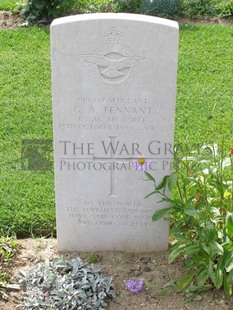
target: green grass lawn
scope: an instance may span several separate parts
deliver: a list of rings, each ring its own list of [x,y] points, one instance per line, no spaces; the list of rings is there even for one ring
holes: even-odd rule
[[[179,50],[178,84],[177,95],[176,134],[176,141],[181,142],[187,137],[191,141],[196,142],[201,141],[205,142],[218,141],[224,139],[228,140],[232,139],[233,128],[232,123],[233,110],[232,107],[233,89],[232,85],[233,71],[232,59],[233,49],[233,30],[232,26],[200,26],[185,26],[181,27],[180,35]]]
[[[52,108],[51,97],[49,35],[47,28],[27,28],[29,29],[0,30],[0,100],[1,104],[0,123],[0,158],[1,162],[0,185],[0,233],[15,232],[18,237],[46,235],[55,235],[54,183],[52,171],[29,171],[21,170],[21,139],[52,139]],[[233,28],[229,26],[212,26],[199,25],[195,26],[182,26],[180,32],[176,124],[175,139],[177,143],[183,142],[188,139],[191,144],[218,141],[224,138],[233,142],[232,107],[233,89],[232,85],[233,69],[232,61],[233,49]]]
[[[10,226],[20,236],[24,236],[28,234],[49,234],[54,231],[54,222],[55,216],[54,214],[53,171],[21,171],[21,139],[52,139],[51,94],[49,47],[49,34],[46,28],[30,28],[8,31],[1,31],[0,34],[0,87],[1,107],[0,122],[1,126],[0,137],[1,182],[0,183],[0,208],[1,228],[6,230]]]

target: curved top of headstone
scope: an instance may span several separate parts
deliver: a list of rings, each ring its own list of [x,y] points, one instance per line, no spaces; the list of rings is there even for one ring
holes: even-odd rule
[[[52,27],[66,23],[72,23],[78,21],[102,20],[119,20],[138,21],[157,24],[158,24],[171,27],[178,28],[178,23],[175,21],[170,20],[162,18],[152,16],[136,14],[122,13],[94,13],[92,14],[85,14],[70,16],[59,18],[54,20],[51,25]]]

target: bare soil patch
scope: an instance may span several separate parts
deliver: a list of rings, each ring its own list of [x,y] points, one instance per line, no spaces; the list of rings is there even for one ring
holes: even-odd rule
[[[18,27],[22,20],[19,14],[9,11],[0,11],[0,28],[5,29],[10,29]]]
[[[155,310],[164,310],[168,309],[179,310],[222,310],[233,309],[232,299],[227,299],[224,295],[223,291],[212,291],[206,292],[198,296],[196,300],[187,304],[183,301],[186,293],[177,294],[170,288],[169,283],[170,279],[180,279],[184,274],[182,261],[168,265],[167,260],[168,252],[154,253],[132,253],[109,251],[111,252],[96,252],[101,258],[97,264],[102,266],[104,274],[113,276],[113,286],[117,294],[117,298],[109,302],[108,310],[125,310],[132,309]],[[18,274],[20,270],[24,271],[28,270],[37,264],[48,259],[50,260],[58,256],[66,258],[74,258],[80,256],[86,263],[90,255],[87,253],[75,253],[59,254],[57,251],[56,239],[25,239],[18,241],[20,245],[20,251],[13,261],[9,271],[12,283],[18,283]],[[5,310],[14,310],[18,304],[22,302],[24,294],[22,290],[17,291],[11,290],[5,290],[8,296],[8,300],[0,300],[0,309]],[[141,293],[134,295],[126,289],[126,283],[129,278],[143,278],[145,282],[145,288]],[[163,297],[159,294],[162,289],[166,289],[166,293]]]
[[[22,23],[22,19],[19,13],[18,12],[10,11],[0,11],[0,29],[10,29],[18,27]],[[231,19],[224,19],[216,17],[214,18],[202,19],[204,18],[197,19],[179,18],[178,21],[179,24],[189,24],[193,25],[198,24],[220,24],[233,25],[233,20]]]
[[[212,17],[214,18],[205,18],[207,19],[201,18],[195,19],[183,18],[179,18],[178,21],[179,24],[186,24],[193,25],[198,24],[215,25],[231,25],[233,24],[233,20],[231,19],[225,19],[217,17]]]

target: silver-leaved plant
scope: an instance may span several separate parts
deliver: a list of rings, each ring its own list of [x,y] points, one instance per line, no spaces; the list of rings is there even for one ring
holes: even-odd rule
[[[101,272],[101,268],[93,265],[87,265],[79,258],[68,260],[64,260],[60,258],[57,258],[52,261],[48,261],[43,264],[38,265],[26,273],[22,272],[20,274],[20,284],[26,289],[26,296],[23,304],[18,306],[27,310],[44,309],[69,310],[75,309],[80,310],[106,310],[107,307],[106,298],[115,298],[116,295],[111,285],[112,277],[104,276]]]

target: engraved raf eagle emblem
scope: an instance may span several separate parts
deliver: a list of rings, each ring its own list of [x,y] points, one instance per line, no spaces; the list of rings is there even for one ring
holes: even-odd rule
[[[126,73],[119,71],[123,69],[129,68],[144,59],[143,57],[136,57],[138,56],[130,57],[119,57],[121,58],[116,57],[110,58],[106,56],[96,55],[80,55],[80,56],[85,62],[93,64],[99,67],[103,67],[107,69],[102,70],[101,74],[108,78],[117,78],[122,76]]]

